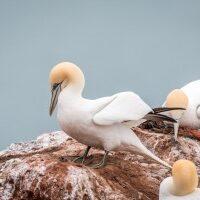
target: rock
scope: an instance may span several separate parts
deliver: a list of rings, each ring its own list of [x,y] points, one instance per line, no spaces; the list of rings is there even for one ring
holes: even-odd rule
[[[89,166],[96,163],[102,158],[103,150],[92,149],[85,165],[70,162],[76,155],[80,155],[85,148],[85,146],[68,137],[65,133],[59,131],[54,133],[44,134],[38,137],[35,141],[13,144],[9,148],[4,151],[0,152],[0,200],[53,200],[77,200],[81,199],[120,200],[134,199],[151,200],[158,199],[158,194],[160,182],[166,177],[170,175],[170,170],[152,160],[137,154],[131,154],[127,152],[111,152],[108,159],[108,165],[100,169],[93,169]],[[176,160],[182,158],[186,158],[194,161],[200,173],[200,150],[199,141],[197,140],[180,136],[176,144],[172,138],[172,135],[159,133],[156,133],[138,128],[134,130],[148,148],[161,158],[171,164]],[[68,162],[63,162],[58,158],[61,156],[68,156]]]

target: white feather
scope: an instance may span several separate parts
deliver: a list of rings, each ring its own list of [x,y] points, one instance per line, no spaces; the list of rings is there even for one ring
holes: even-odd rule
[[[187,95],[189,100],[189,104],[183,116],[180,120],[180,124],[183,126],[185,126],[198,129],[200,128],[200,118],[197,116],[200,116],[199,105],[200,107],[200,80],[195,81],[191,82],[180,89]]]
[[[132,92],[122,92],[124,93],[119,93],[115,95],[115,97],[105,108],[98,112],[94,115],[93,120],[96,124],[101,125],[109,125],[117,123],[121,123],[125,121],[136,121],[141,119],[148,113],[153,110],[138,96],[138,95]]]
[[[160,185],[159,196],[159,200],[199,200],[200,198],[200,189],[198,188],[193,192],[187,195],[181,196],[177,196],[173,195],[171,191],[172,191],[173,185],[173,181],[172,177],[168,177],[166,178],[162,181]]]
[[[180,89],[188,96],[189,102],[187,108],[182,116],[178,121],[178,122],[180,125],[193,128],[198,129],[200,128],[200,80],[198,80],[189,83]],[[165,115],[172,117],[171,113],[170,112],[165,112]],[[165,103],[164,101],[163,106],[165,106],[166,102]]]
[[[74,86],[72,82],[67,87],[63,89],[59,96],[58,101],[58,110],[57,115],[58,121],[63,131],[73,138],[82,143],[86,145],[94,147],[101,148],[108,151],[115,150],[113,151],[124,150],[133,152],[135,148],[139,151],[155,160],[160,163],[168,167],[172,167],[171,166],[157,157],[146,148],[141,142],[135,133],[122,122],[127,121],[135,122],[140,121],[146,114],[152,110],[139,96],[132,92],[127,92],[119,93],[115,95],[108,97],[104,97],[99,99],[91,100],[82,97],[81,94],[82,90],[77,90],[77,88],[83,88],[83,85]]]

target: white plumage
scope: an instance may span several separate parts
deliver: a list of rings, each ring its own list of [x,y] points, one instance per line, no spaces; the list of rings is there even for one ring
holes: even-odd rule
[[[112,150],[117,151],[117,150],[134,151],[136,150],[152,158],[158,162],[170,168],[170,166],[152,153],[144,146],[134,132],[130,129],[135,123],[142,122],[144,116],[152,110],[138,95],[132,92],[122,92],[109,97],[105,97],[94,100],[90,100],[82,97],[82,91],[84,87],[84,76],[78,67],[71,63],[62,63],[54,67],[50,75],[50,81],[53,83],[60,81],[65,84],[58,98],[58,103],[57,118],[61,128],[65,132],[73,138],[82,143],[88,146],[97,147],[106,150],[107,152]],[[52,108],[49,112],[52,113]],[[55,104],[56,101],[52,102]]]
[[[192,162],[188,160],[179,160],[174,163],[172,170],[172,176],[166,178],[162,181],[160,185],[159,196],[159,200],[199,200],[200,198],[200,190],[198,187],[197,189],[198,183],[198,176],[197,172],[196,167],[193,162]]]
[[[122,123],[126,121],[137,121],[141,119],[152,110],[138,95],[132,92],[123,92],[115,95],[113,97],[112,101],[101,110],[94,115],[93,120],[96,124],[101,125],[111,125],[117,123]]]
[[[189,101],[188,106],[183,116],[180,120],[180,125],[189,127],[193,128],[198,129],[200,128],[200,80],[195,81],[189,83],[180,89],[188,96]]]
[[[102,98],[95,100],[89,100],[72,93],[73,93],[69,88],[65,88],[60,94],[58,101],[58,108],[57,115],[58,121],[62,129],[69,135],[78,141],[88,146],[91,146],[101,148],[107,151],[116,150],[121,150],[136,151],[135,146],[140,152],[145,154],[151,157],[157,161],[167,166],[170,166],[158,158],[153,154],[141,143],[139,139],[135,134],[130,128],[123,124],[124,121],[131,120],[133,124],[138,120],[145,116],[152,109],[142,101],[136,94],[129,92],[119,93],[113,96],[109,97]],[[136,115],[132,110],[133,108],[137,109]],[[137,105],[138,103],[139,109],[134,105]],[[142,112],[138,112],[141,108]]]
[[[199,129],[200,127],[200,80],[198,80],[190,83],[186,85],[180,89],[176,89],[174,90],[168,95],[166,100],[163,106],[172,107],[181,107],[185,109],[184,111],[172,111],[166,112],[166,115],[172,117],[178,121],[174,125],[175,140],[177,138],[179,126],[180,125],[187,127],[189,127],[195,129]]]
[[[195,189],[192,193],[182,196],[177,196],[171,193],[171,192],[173,185],[173,181],[172,177],[168,177],[162,181],[160,185],[159,198],[159,200],[200,200],[200,189],[198,188]]]

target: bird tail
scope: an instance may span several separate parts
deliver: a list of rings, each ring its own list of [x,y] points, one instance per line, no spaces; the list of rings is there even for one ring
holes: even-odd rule
[[[171,169],[172,167],[166,162],[162,160],[151,152],[151,151],[146,148],[139,139],[133,131],[131,139],[130,137],[129,139],[129,143],[128,147],[126,144],[126,151],[132,152],[136,153],[136,151],[149,157],[161,164]]]
[[[166,162],[161,159],[155,155],[143,145],[140,147],[141,152],[143,153],[154,160],[163,165],[171,169],[172,167]]]

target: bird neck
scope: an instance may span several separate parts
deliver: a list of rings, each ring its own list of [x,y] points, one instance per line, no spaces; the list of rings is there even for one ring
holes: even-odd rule
[[[174,182],[173,179],[173,177],[169,177],[164,180],[164,183],[165,187],[164,185],[165,190],[164,192],[174,196],[182,196],[186,195],[194,193],[193,192],[192,190],[191,192],[185,191],[185,188],[178,188]]]
[[[169,195],[174,195],[174,186],[172,177],[169,177],[165,178],[162,182],[160,186],[160,195],[163,195],[164,194],[168,196]]]
[[[76,72],[77,73],[72,73],[68,76],[68,80],[69,80],[66,86],[63,90],[63,93],[65,90],[65,93],[69,93],[74,96],[82,96],[83,88],[84,90],[85,80],[84,75],[81,70],[78,69]]]
[[[66,86],[62,89],[61,94],[65,99],[68,99],[73,98],[73,99],[82,97],[82,93],[84,88],[85,82],[84,76],[80,76],[78,77],[70,80]]]

